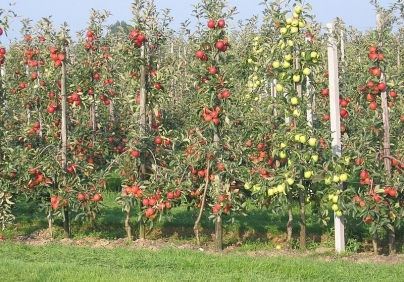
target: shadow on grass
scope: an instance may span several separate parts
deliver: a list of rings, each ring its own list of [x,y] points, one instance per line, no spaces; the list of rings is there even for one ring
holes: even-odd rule
[[[260,242],[269,243],[281,242],[286,240],[286,223],[288,219],[287,215],[281,215],[275,214],[268,210],[253,209],[249,211],[247,216],[239,215],[235,215],[233,223],[230,216],[223,216],[224,238],[224,243],[227,245],[235,244],[239,242],[253,242],[259,240]],[[157,224],[156,229],[160,232],[154,232],[154,237],[166,237],[182,239],[194,239],[194,233],[193,227],[197,216],[197,211],[192,209],[188,211],[185,207],[179,207],[173,213],[173,222],[165,221]],[[322,241],[323,235],[328,235],[330,228],[321,226],[316,220],[316,216],[308,212],[307,217],[307,228],[308,240],[318,243]],[[208,219],[208,214],[204,213],[200,223],[200,230],[201,234],[206,240],[210,240],[214,239],[214,225],[213,221]],[[293,231],[293,236],[298,237],[300,228],[298,214],[294,214]]]
[[[45,229],[43,228],[48,228],[48,222],[46,216],[43,212],[38,211],[36,203],[32,202],[28,202],[24,199],[20,198],[16,198],[16,203],[13,207],[12,211],[15,218],[15,222],[12,229],[16,231],[16,235],[23,236],[27,236],[33,233],[38,230]]]
[[[224,242],[225,246],[236,244],[240,242],[251,244],[267,244],[273,246],[286,241],[286,224],[289,217],[285,214],[276,214],[266,209],[252,208],[247,212],[248,216],[235,215],[232,223],[230,216],[223,216]],[[115,200],[117,193],[109,192],[104,195],[104,206],[94,222],[88,221],[82,222],[71,220],[72,238],[89,237],[104,239],[111,239],[126,238],[126,233],[124,227],[125,214]],[[152,229],[147,228],[147,239],[161,239],[186,240],[190,242],[195,242],[195,236],[193,228],[199,210],[189,209],[184,205],[172,209],[172,216],[171,221],[165,218],[161,221],[156,223]],[[27,202],[23,199],[18,199],[17,204],[13,208],[13,212],[16,217],[15,224],[7,231],[9,236],[14,236],[18,235],[27,236],[37,231],[48,228],[48,223],[45,214],[37,210],[37,202]],[[333,245],[333,216],[327,226],[323,226],[317,222],[317,215],[313,214],[309,206],[307,206],[306,221],[308,246]],[[363,224],[361,220],[348,218],[345,228],[347,248],[353,249],[359,244],[362,251],[372,251],[372,237],[368,230],[368,226]],[[200,224],[200,233],[202,242],[214,242],[214,222],[208,218],[209,214],[205,211]],[[298,206],[294,206],[293,211],[294,216],[293,227],[293,238],[296,242],[296,248],[300,230],[299,221]],[[130,222],[132,229],[133,238],[138,238],[139,226],[137,220],[138,208],[134,208],[132,213]],[[396,232],[397,244],[397,251],[402,254],[403,244],[402,240],[404,233],[404,228],[397,228]],[[387,246],[387,235],[385,231],[378,232],[382,249]],[[55,231],[60,231],[63,224],[61,218],[55,218],[54,223]],[[58,232],[55,236],[62,236]]]

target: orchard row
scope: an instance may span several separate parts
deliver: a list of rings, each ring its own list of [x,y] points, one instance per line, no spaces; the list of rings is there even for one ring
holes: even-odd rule
[[[174,31],[169,29],[169,12],[158,13],[153,1],[135,0],[132,5],[134,26],[119,26],[113,31],[104,24],[110,13],[91,10],[89,23],[78,42],[73,42],[65,25],[55,32],[49,20],[42,19],[34,26],[24,21],[22,39],[0,50],[2,115],[0,152],[1,156],[0,221],[5,229],[13,220],[12,207],[16,197],[22,194],[35,201],[50,221],[59,216],[64,219],[65,236],[70,236],[69,221],[73,218],[94,221],[102,207],[102,194],[115,176],[123,186],[116,200],[122,205],[128,239],[132,237],[130,219],[134,210],[139,212],[137,218],[141,237],[145,236],[145,226],[170,215],[173,207],[186,204],[215,221],[217,247],[221,250],[221,230],[224,217],[247,212],[248,203],[291,215],[294,201],[300,205],[300,247],[306,244],[305,205],[310,203],[324,225],[330,220],[329,212],[334,210],[338,217],[348,220],[360,218],[375,234],[382,229],[388,230],[392,236],[403,220],[402,149],[404,144],[400,133],[403,127],[401,89],[401,52],[397,36],[387,25],[362,34],[335,23],[335,33],[324,33],[309,13],[309,7],[298,1],[288,6],[267,2],[262,26],[258,27],[253,18],[236,30],[228,30],[228,22],[235,11],[223,0],[205,0],[195,6],[195,11],[202,19],[190,38],[184,30]],[[331,116],[327,50],[329,36],[338,40],[340,49],[339,79],[340,85],[339,116]],[[336,119],[341,123],[341,156],[333,153],[330,122]],[[292,240],[291,216],[287,225],[288,243]],[[391,240],[391,252],[396,250]]]

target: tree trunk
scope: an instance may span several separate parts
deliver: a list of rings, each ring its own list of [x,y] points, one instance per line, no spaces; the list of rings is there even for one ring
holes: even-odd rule
[[[389,254],[391,255],[395,255],[396,253],[396,247],[395,232],[395,228],[393,224],[388,230],[388,235],[389,243],[388,241],[389,250]]]
[[[110,100],[109,109],[110,118],[110,122],[114,122],[115,121],[114,106],[113,100]]]
[[[290,189],[288,192],[288,215],[287,230],[287,242],[289,246],[289,248],[291,247],[293,230],[293,214],[292,207],[293,199],[292,192]]]
[[[300,214],[300,249],[305,249],[306,247],[306,220],[305,209],[306,193],[304,189],[299,189],[299,194]]]
[[[379,240],[377,231],[375,231],[372,236],[372,242],[373,248],[373,252],[377,255],[379,254],[378,250]]]
[[[139,223],[139,239],[144,240],[146,236],[146,226],[143,220],[143,218],[142,218]]]
[[[53,234],[52,221],[52,211],[50,211],[47,217],[48,223],[48,227],[49,235],[52,239],[53,238]]]
[[[69,214],[68,207],[65,207],[64,209],[64,213],[63,230],[64,228],[63,238],[70,238],[70,225]]]
[[[221,214],[216,216],[215,225],[215,232],[216,246],[216,250],[217,252],[221,252],[223,248],[223,226]]]
[[[130,222],[130,215],[131,207],[129,206],[127,212],[126,210],[125,226],[125,230],[127,235],[127,239],[129,243],[130,242],[133,240],[131,231]]]

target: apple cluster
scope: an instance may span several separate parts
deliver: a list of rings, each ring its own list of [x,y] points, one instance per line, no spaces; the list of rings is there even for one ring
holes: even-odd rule
[[[335,212],[337,216],[342,216],[343,214],[344,213],[340,210],[340,206],[338,205],[339,199],[339,195],[340,191],[338,191],[334,194],[330,194],[328,195],[328,199],[332,204],[331,209]]]
[[[6,50],[3,46],[1,49],[0,47],[0,67],[3,63],[4,65],[5,60]]]
[[[98,39],[98,37],[92,30],[88,30],[86,33],[87,38],[87,42],[85,44],[85,48],[87,51],[91,50],[95,51],[97,50],[97,46],[93,46],[92,43],[94,40]]]
[[[220,19],[216,22],[212,19],[207,22],[207,27],[210,29],[220,28],[224,28],[226,24],[224,19]]]
[[[369,103],[369,110],[375,110],[378,108],[378,104],[376,100],[377,95],[378,95],[383,91],[387,90],[387,85],[384,81],[379,79],[382,73],[382,69],[378,66],[380,62],[384,60],[384,56],[382,52],[374,45],[370,45],[368,49],[369,53],[368,52],[368,57],[371,61],[375,63],[375,65],[369,68],[369,72],[372,77],[366,82],[366,84],[359,87],[359,91],[366,94],[366,99]],[[390,98],[395,98],[397,93],[393,90],[390,90]]]
[[[304,28],[306,24],[304,20],[300,19],[300,16],[303,10],[301,6],[295,6],[294,9],[293,14],[293,18],[286,18],[286,21],[284,22],[282,27],[280,27],[279,32],[281,35],[286,36],[291,34],[295,34],[299,32],[299,28]]]
[[[67,56],[63,53],[58,52],[58,48],[54,46],[51,46],[49,50],[51,58],[53,61],[56,67],[60,67],[61,66],[63,61],[64,61],[66,57]]]
[[[145,35],[138,30],[136,29],[134,29],[129,32],[129,37],[133,42],[135,47],[136,47],[140,48],[145,41],[147,40]]]

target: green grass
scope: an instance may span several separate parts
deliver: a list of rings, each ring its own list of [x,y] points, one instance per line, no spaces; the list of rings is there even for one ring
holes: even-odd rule
[[[349,254],[337,255],[333,253],[320,254],[310,251],[320,247],[334,247],[332,223],[326,228],[316,222],[316,216],[311,213],[309,205],[307,210],[308,252],[294,251],[274,251],[275,243],[284,240],[287,216],[274,214],[267,210],[251,209],[246,216],[237,216],[234,223],[226,222],[224,226],[224,246],[230,246],[238,242],[242,242],[241,246],[228,252],[216,253],[174,248],[169,249],[164,247],[172,244],[161,245],[156,251],[135,248],[131,245],[121,244],[113,249],[88,247],[85,243],[81,246],[56,243],[39,246],[33,246],[20,243],[13,243],[13,238],[20,235],[29,235],[36,231],[47,228],[46,215],[36,211],[33,203],[26,203],[20,198],[15,208],[16,222],[4,233],[6,240],[0,243],[0,281],[139,281],[306,281],[395,281],[404,270],[404,264],[397,265],[356,263],[346,259]],[[112,240],[125,237],[124,224],[124,215],[120,207],[115,201],[116,193],[106,191],[104,195],[104,206],[94,225],[72,221],[73,243],[89,237]],[[147,239],[157,239],[168,238],[170,242],[195,243],[193,227],[197,211],[183,207],[173,209],[172,221],[164,220],[155,224],[154,228],[147,233]],[[357,222],[347,226],[347,235],[351,238],[347,243],[347,249],[354,252],[360,248],[360,242],[369,238],[363,228],[358,228]],[[212,236],[214,224],[204,216],[201,223],[204,248],[209,251],[213,244]],[[295,219],[293,230],[295,235],[292,247],[298,247],[297,237],[299,230],[298,215],[298,207],[294,207]],[[62,221],[56,218],[54,225],[56,238],[62,238]],[[135,213],[131,222],[136,239],[137,230]],[[259,251],[267,251],[267,254],[257,255]],[[399,241],[398,251],[402,253],[402,248]]]
[[[328,261],[311,256],[305,257],[299,256],[295,257],[282,255],[255,257],[239,253],[211,254],[198,251],[171,249],[162,249],[157,251],[143,250],[133,250],[122,248],[110,249],[55,245],[39,246],[30,246],[19,244],[1,243],[0,248],[0,265],[1,281],[7,282],[16,281],[50,281],[54,282],[59,281],[175,281],[339,281],[397,281],[404,270],[404,265],[371,264],[359,263],[348,263],[342,258],[333,258]]]

